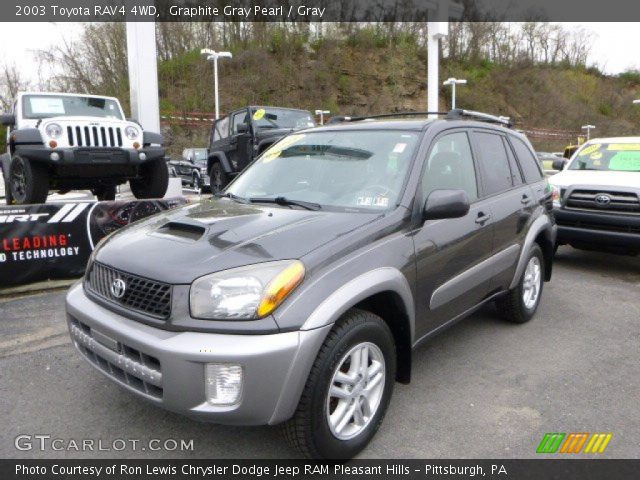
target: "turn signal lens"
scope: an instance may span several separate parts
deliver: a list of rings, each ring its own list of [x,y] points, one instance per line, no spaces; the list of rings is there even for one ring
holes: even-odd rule
[[[134,142],[133,144],[133,148],[135,149],[139,149],[140,148],[140,144],[138,142]]]
[[[55,140],[51,140],[49,143],[50,148],[57,148],[58,145],[56,141]]]
[[[268,285],[264,293],[260,304],[257,310],[257,315],[261,318],[268,315],[274,311],[301,282],[304,279],[305,271],[303,263],[297,260],[275,277]]]

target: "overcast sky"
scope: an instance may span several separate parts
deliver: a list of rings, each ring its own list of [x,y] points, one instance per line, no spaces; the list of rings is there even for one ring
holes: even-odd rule
[[[3,39],[19,39],[14,42],[4,41],[0,43],[0,63],[15,63],[24,76],[35,82],[39,80],[38,63],[34,52],[53,44],[61,42],[65,39],[72,39],[78,35],[81,24],[67,23],[2,23]],[[631,68],[640,68],[640,51],[637,40],[640,27],[640,23],[571,23],[571,27],[584,27],[593,32],[594,36],[589,64],[596,64],[607,73],[616,74]]]

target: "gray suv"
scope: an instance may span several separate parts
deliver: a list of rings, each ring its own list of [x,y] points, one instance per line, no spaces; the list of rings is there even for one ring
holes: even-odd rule
[[[291,134],[265,151],[216,198],[157,215],[106,237],[94,250],[83,281],[72,287],[66,299],[70,334],[81,356],[111,380],[155,405],[205,421],[242,425],[283,424],[289,442],[305,456],[320,458],[350,458],[362,450],[373,437],[385,415],[395,382],[410,382],[413,350],[428,338],[493,300],[506,320],[521,324],[531,319],[539,305],[544,281],[550,279],[556,228],[551,212],[551,194],[533,150],[524,136],[502,124],[502,118],[455,110],[440,119],[348,118],[339,123]]]

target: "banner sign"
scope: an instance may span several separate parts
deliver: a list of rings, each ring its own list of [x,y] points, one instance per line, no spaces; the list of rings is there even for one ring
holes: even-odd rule
[[[96,202],[89,201],[68,203],[57,203],[21,206],[0,206],[0,288],[21,285],[45,280],[77,278],[83,275],[89,257],[95,245],[106,235],[133,222],[186,203],[187,199],[180,197],[175,199]]]

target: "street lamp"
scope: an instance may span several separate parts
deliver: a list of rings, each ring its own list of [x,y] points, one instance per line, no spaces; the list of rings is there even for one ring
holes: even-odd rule
[[[462,79],[450,78],[443,82],[444,87],[445,86],[449,86],[449,84],[452,88],[452,109],[453,111],[456,107],[456,87],[457,83],[462,85],[467,83],[467,79]]]
[[[202,55],[207,55],[206,60],[212,60],[214,65],[214,84],[215,106],[215,115],[216,121],[219,117],[219,105],[218,82],[218,58],[232,58],[232,53],[227,51],[223,52],[217,52],[210,49],[205,48],[200,50]]]
[[[324,123],[324,115],[327,115],[331,113],[329,110],[315,110],[315,115],[320,115],[320,125],[323,125]]]
[[[590,133],[591,129],[595,129],[596,127],[592,125],[584,125],[581,127],[582,129],[587,131],[587,141],[589,141],[590,137]]]

